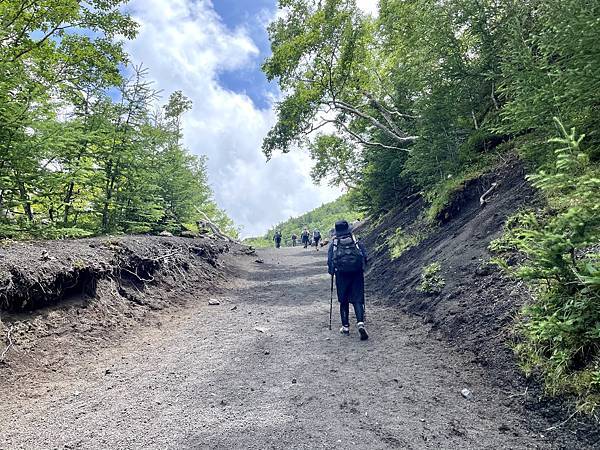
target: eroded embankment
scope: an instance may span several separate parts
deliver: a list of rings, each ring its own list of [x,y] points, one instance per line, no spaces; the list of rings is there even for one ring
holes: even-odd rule
[[[491,257],[488,247],[490,242],[501,234],[506,218],[521,208],[532,204],[537,196],[524,179],[524,169],[515,163],[467,183],[455,193],[450,203],[440,214],[441,225],[428,230],[423,228],[424,202],[417,201],[404,210],[393,211],[365,239],[374,254],[373,263],[369,276],[374,290],[383,297],[387,297],[406,311],[423,317],[425,321],[431,323],[464,350],[473,351],[482,364],[488,365],[496,371],[510,371],[510,380],[514,373],[510,367],[515,361],[506,343],[513,316],[525,300],[525,292],[512,280],[502,274],[499,268],[488,263]],[[440,294],[419,292],[423,268],[434,262],[440,263],[440,274],[446,283]],[[391,260],[389,236],[400,227],[408,235],[417,233],[421,242],[407,249],[396,259]],[[480,196],[495,182],[497,186],[484,207],[480,206]]]
[[[4,375],[11,371],[19,372],[23,367],[40,365],[51,368],[56,361],[64,359],[71,350],[82,351],[110,341],[136,324],[144,321],[160,323],[160,317],[152,312],[174,305],[182,305],[208,290],[215,291],[224,277],[221,255],[230,251],[242,251],[240,246],[205,237],[186,238],[148,236],[130,236],[58,241],[5,242],[0,249],[0,337],[0,362],[4,367]],[[51,351],[57,346],[61,346],[61,352]]]
[[[373,255],[373,265],[368,276],[370,288],[380,298],[386,298],[406,312],[420,317],[448,340],[458,351],[473,355],[473,360],[485,368],[493,383],[508,394],[507,402],[514,403],[516,407],[537,411],[552,421],[558,423],[571,416],[569,403],[544,397],[540,385],[533,379],[525,379],[519,370],[512,346],[515,339],[513,328],[518,310],[531,297],[524,285],[507,276],[496,266],[489,262],[493,256],[488,249],[490,242],[501,235],[506,218],[523,208],[535,206],[539,201],[536,193],[525,180],[525,170],[519,162],[512,162],[475,180],[469,181],[455,193],[450,204],[439,214],[440,226],[427,230],[424,225],[425,204],[419,199],[407,208],[392,211],[375,227],[363,236]],[[439,273],[446,284],[439,294],[419,292],[423,269],[433,263],[439,263]],[[598,442],[600,436],[591,421],[574,419],[560,428],[588,435],[590,442]],[[410,236],[416,236],[421,241],[392,258],[393,235],[400,227],[405,242],[412,243]],[[497,184],[484,207],[480,203],[480,196],[490,189],[493,183]]]

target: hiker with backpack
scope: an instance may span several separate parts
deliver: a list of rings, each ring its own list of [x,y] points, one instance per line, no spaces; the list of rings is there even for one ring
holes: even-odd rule
[[[298,238],[296,234],[295,233],[291,235],[292,242],[292,246],[295,247],[297,242],[297,238]]]
[[[313,241],[317,251],[319,250],[319,249],[318,245],[321,238],[320,230],[316,229],[313,232]]]
[[[275,242],[275,244],[276,248],[280,248],[281,244],[282,236],[281,232],[278,230],[277,230],[274,235],[273,239]]]
[[[349,335],[349,304],[352,303],[356,315],[357,327],[361,340],[367,340],[368,336],[364,322],[365,303],[364,288],[364,270],[368,262],[366,249],[354,236],[347,221],[343,220],[335,223],[335,232],[328,250],[328,271],[332,278],[332,290],[334,275],[338,299],[340,306],[340,313],[342,326],[339,332],[345,335]]]
[[[304,227],[304,228],[301,234],[301,241],[303,244],[305,249],[306,247],[307,249],[309,242],[309,232],[307,227]]]

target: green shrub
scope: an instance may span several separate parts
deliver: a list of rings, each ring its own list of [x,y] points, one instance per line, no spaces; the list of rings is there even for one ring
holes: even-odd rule
[[[263,237],[256,237],[254,238],[247,238],[242,241],[245,244],[251,246],[255,248],[268,248],[272,246],[274,246],[274,242]]]
[[[421,283],[418,290],[429,294],[437,294],[441,292],[445,286],[445,281],[440,274],[441,269],[441,265],[439,262],[435,262],[423,268],[421,276]]]
[[[54,239],[83,238],[95,235],[91,231],[75,227],[34,226],[23,227],[16,225],[0,224],[0,239],[5,238],[18,240],[37,239]]]
[[[574,130],[567,132],[557,119],[562,136],[550,141],[561,146],[555,151],[556,163],[553,171],[543,171],[527,178],[547,196],[548,209],[540,213],[524,212],[514,217],[503,238],[492,243],[491,248],[499,252],[517,250],[525,261],[513,270],[516,276],[530,282],[535,300],[523,309],[520,322],[517,326],[521,339],[515,348],[526,373],[541,372],[549,394],[569,393],[578,395],[582,408],[592,412],[600,401],[600,168],[590,162],[587,152],[580,147],[585,135],[577,136]]]
[[[390,257],[393,261],[398,258],[407,250],[419,244],[426,236],[425,232],[417,231],[411,232],[405,231],[399,226],[392,235],[385,240],[390,252]]]

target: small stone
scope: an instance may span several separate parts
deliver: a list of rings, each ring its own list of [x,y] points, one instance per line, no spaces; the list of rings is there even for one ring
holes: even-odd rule
[[[294,378],[291,380],[292,384],[296,384],[297,383],[297,379],[295,378]]]
[[[265,328],[261,327],[255,327],[255,331],[259,332],[260,333],[266,333],[267,330]]]
[[[209,305],[214,306],[220,305],[220,301],[216,299],[210,299],[208,302]]]
[[[503,433],[510,431],[510,427],[509,426],[505,424],[501,424],[498,428],[499,431]]]
[[[233,311],[237,310],[237,305],[235,306],[234,306],[229,310]]]
[[[465,388],[461,390],[461,395],[466,399],[470,399],[472,396],[472,394],[470,390]]]
[[[255,262],[260,264],[264,263],[264,260],[260,259],[256,259]]]
[[[477,268],[475,272],[475,275],[480,276],[486,276],[490,275],[494,272],[495,268],[490,264],[486,264]]]
[[[77,397],[81,394],[80,393],[79,391],[75,391],[74,393],[73,391],[73,396]]]
[[[220,406],[226,406],[227,404],[226,400],[221,400],[220,404],[222,405]]]
[[[267,350],[263,353],[266,355],[270,355],[270,351]]]
[[[112,373],[112,370],[110,369],[106,369],[105,371],[105,375],[108,375]]]

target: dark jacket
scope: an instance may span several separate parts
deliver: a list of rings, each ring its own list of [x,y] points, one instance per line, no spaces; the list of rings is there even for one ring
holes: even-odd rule
[[[331,276],[335,273],[335,269],[333,260],[334,256],[333,251],[333,245],[336,238],[337,237],[333,237],[328,250],[328,271]],[[368,258],[366,249],[362,243],[358,239],[357,242],[358,246],[363,256],[363,272],[368,262]]]

